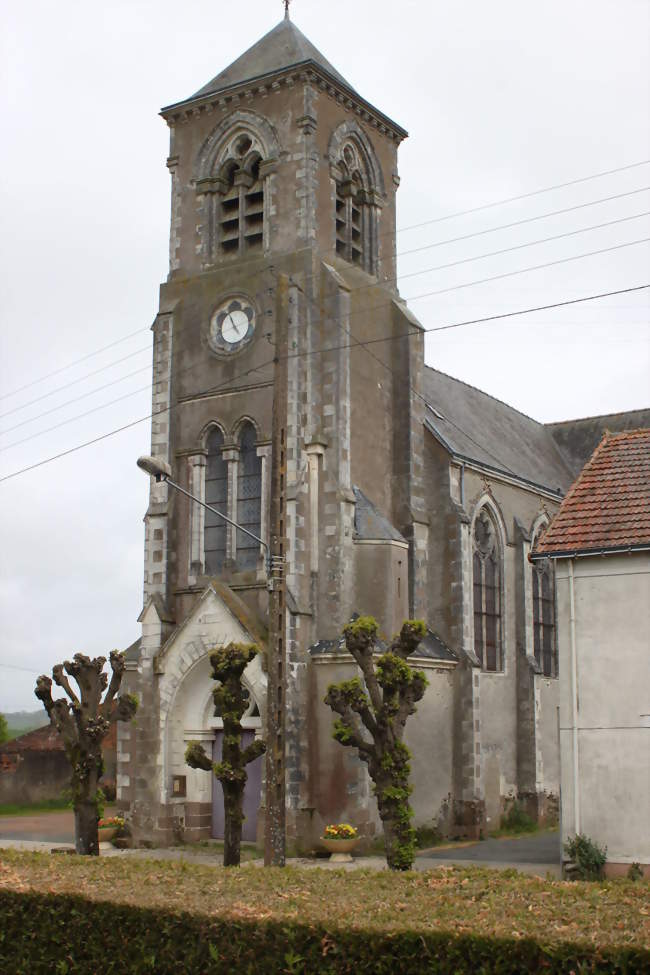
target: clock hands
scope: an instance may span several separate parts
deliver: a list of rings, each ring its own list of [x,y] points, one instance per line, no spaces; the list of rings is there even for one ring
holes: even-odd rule
[[[229,319],[231,325],[234,329],[237,336],[239,337],[240,333],[240,329],[233,318],[230,312],[226,317],[227,322]]]

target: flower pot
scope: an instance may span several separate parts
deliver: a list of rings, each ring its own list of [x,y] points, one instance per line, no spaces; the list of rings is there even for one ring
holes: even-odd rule
[[[98,827],[98,838],[100,843],[105,842],[110,842],[115,836],[117,832],[117,827]]]
[[[357,845],[359,841],[359,837],[345,838],[329,838],[323,837],[320,842],[324,848],[330,852],[330,862],[352,862],[351,852]]]

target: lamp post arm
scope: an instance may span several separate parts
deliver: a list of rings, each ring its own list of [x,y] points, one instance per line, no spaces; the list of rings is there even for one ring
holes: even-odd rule
[[[269,560],[269,547],[266,542],[244,527],[229,518],[224,514],[201,500],[173,481],[169,477],[162,473],[155,475],[157,480],[161,480],[165,481],[176,490],[198,504],[219,517],[232,526],[241,531],[263,546],[266,552],[266,559]]]

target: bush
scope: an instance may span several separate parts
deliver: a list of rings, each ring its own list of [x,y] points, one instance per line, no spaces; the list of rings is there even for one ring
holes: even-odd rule
[[[588,880],[602,880],[604,876],[604,866],[606,862],[607,847],[602,848],[594,841],[583,834],[578,834],[564,844],[565,853],[575,866],[575,870],[571,872],[577,879]]]
[[[444,841],[444,837],[440,829],[434,824],[420,826],[415,828],[416,838],[416,842],[418,849],[425,849],[437,846]]]
[[[513,801],[507,810],[502,816],[501,821],[501,828],[510,832],[519,833],[528,832],[532,832],[537,829],[537,825],[533,819],[527,814],[523,808],[517,801]]]
[[[371,931],[353,928],[339,930],[288,918],[256,921],[249,918],[217,917],[83,899],[79,896],[16,892],[0,889],[0,971],[9,975],[146,975],[248,975],[313,975],[365,974],[370,975],[468,975],[483,972],[518,975],[523,972],[542,972],[551,975],[576,971],[595,974],[649,971],[650,951],[638,947],[564,943],[543,946],[533,938],[499,938],[469,933],[458,934],[448,931]]]
[[[630,864],[626,875],[628,880],[635,882],[644,878],[644,872],[639,862],[635,861]]]

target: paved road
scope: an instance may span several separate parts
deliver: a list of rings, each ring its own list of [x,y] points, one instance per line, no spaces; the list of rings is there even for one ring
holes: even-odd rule
[[[11,816],[0,816],[0,839],[15,840],[40,841],[58,843],[74,843],[74,818],[71,810],[59,811],[31,815]]]
[[[483,866],[498,869],[514,868],[526,873],[544,877],[549,873],[560,876],[560,838],[558,832],[542,832],[514,838],[492,839],[468,845],[434,849],[418,853],[414,866],[418,870],[434,869],[445,864],[463,866]],[[0,817],[0,846],[30,848],[48,852],[52,844],[74,844],[74,822],[72,811],[61,811],[30,816]],[[193,851],[187,849],[118,851],[106,844],[104,854],[163,859],[185,859],[214,864],[221,862],[221,857],[212,853]],[[353,864],[331,864],[326,860],[297,860],[291,862],[303,866],[335,866],[350,869],[361,868],[386,869],[385,859],[381,857],[355,857]]]
[[[0,840],[41,841],[51,843],[74,843],[74,815],[71,809],[59,811],[45,812],[32,815],[10,816],[0,816]],[[106,807],[104,816],[116,815],[118,811],[110,807]]]
[[[523,835],[515,838],[489,839],[465,846],[445,849],[434,849],[422,852],[419,857],[435,860],[458,860],[478,862],[529,863],[558,864],[560,860],[560,838],[558,832],[543,832]]]

